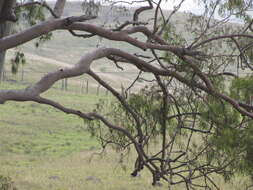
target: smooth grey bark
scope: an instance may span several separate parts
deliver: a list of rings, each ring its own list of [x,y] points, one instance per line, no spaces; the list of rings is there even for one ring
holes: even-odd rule
[[[54,7],[54,13],[58,16],[56,17],[60,18],[63,12],[66,2],[66,0],[57,0]]]

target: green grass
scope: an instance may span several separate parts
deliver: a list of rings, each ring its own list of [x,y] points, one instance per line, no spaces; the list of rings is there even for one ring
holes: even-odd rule
[[[133,152],[126,156],[123,163],[120,162],[120,153],[109,150],[103,156],[94,153],[100,152],[100,148],[96,139],[92,138],[87,131],[83,121],[77,117],[65,114],[49,106],[39,104],[31,102],[20,103],[16,102],[8,102],[0,106],[0,174],[12,177],[16,185],[19,190],[80,190],[84,189],[89,190],[97,189],[106,190],[155,190],[159,187],[152,187],[151,182],[152,178],[147,170],[141,173],[141,177],[135,178],[130,177],[133,168],[135,155]],[[111,98],[110,96],[106,97],[100,97],[92,95],[71,93],[53,89],[47,92],[44,96],[62,103],[66,106],[75,108],[87,112],[92,110],[99,98]],[[215,180],[221,189],[226,190],[237,190],[244,189],[247,181],[244,177],[238,177],[230,183],[225,183],[221,178],[214,176]],[[25,86],[14,83],[0,83],[2,89],[24,88]],[[182,185],[173,188],[173,190],[185,189]],[[165,183],[164,186],[158,188],[162,190],[169,189]]]
[[[151,179],[148,173],[144,173],[143,177],[136,179],[132,179],[130,175],[133,164],[133,157],[130,157],[123,165],[119,163],[120,158],[119,154],[110,151],[103,157],[93,154],[100,151],[98,143],[87,131],[83,121],[75,116],[67,115],[49,106],[41,105],[31,102],[20,103],[16,102],[8,102],[0,106],[0,174],[11,176],[19,190],[46,190],[50,189],[55,190],[86,189],[137,189],[154,189],[151,185]],[[95,103],[101,98],[110,98],[108,97],[100,97],[89,95],[83,95],[56,90],[51,90],[43,95],[62,103],[66,106],[70,106],[83,111],[91,111]],[[1,89],[25,88],[25,86],[17,84],[1,83]],[[89,176],[95,176],[100,182],[89,180]]]
[[[52,155],[57,156],[88,149],[98,147],[98,144],[96,140],[91,138],[89,134],[87,133],[86,128],[81,119],[75,116],[65,114],[52,107],[31,102],[22,103],[12,102],[8,102],[5,104],[0,106],[0,145],[1,143],[0,155],[9,154],[28,154],[40,156],[42,155]],[[81,110],[85,112],[92,111],[92,105],[96,102],[98,98],[91,95],[80,95],[72,93],[53,90],[45,94],[44,96],[62,103],[63,105]],[[1,84],[2,88],[20,88],[24,87],[16,84],[9,85]]]
[[[128,174],[131,172],[129,167],[125,171],[119,163],[119,158],[117,154],[110,152],[102,158],[100,156],[96,156],[90,161],[92,154],[90,151],[84,151],[67,156],[55,159],[45,159],[35,162],[29,164],[25,163],[16,167],[9,165],[5,165],[1,168],[1,172],[12,177],[15,181],[17,187],[22,190],[43,190],[50,189],[54,190],[87,189],[100,189],[104,190],[108,189],[117,190],[133,190],[138,189],[142,190],[147,189],[156,189],[151,186],[150,176],[146,173],[139,178],[134,179]],[[98,179],[98,181],[89,180],[90,175]],[[25,160],[25,157],[15,157],[19,159]],[[160,189],[166,189],[165,187]]]

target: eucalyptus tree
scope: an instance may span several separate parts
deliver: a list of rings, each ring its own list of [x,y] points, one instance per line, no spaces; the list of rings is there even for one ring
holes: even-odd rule
[[[96,136],[104,146],[111,144],[116,148],[123,151],[131,147],[137,152],[136,161],[131,175],[135,176],[146,168],[152,175],[152,184],[157,185],[161,181],[166,182],[170,189],[173,185],[184,184],[186,189],[220,189],[213,177],[221,174],[227,181],[236,174],[240,174],[252,177],[253,165],[253,125],[252,86],[253,78],[251,74],[252,70],[253,20],[251,16],[252,0],[200,0],[198,5],[203,10],[201,15],[189,13],[184,16],[184,20],[173,21],[179,14],[180,8],[190,0],[181,0],[169,14],[161,8],[173,1],[155,1],[147,0],[139,2],[107,1],[115,6],[125,4],[137,4],[131,19],[112,28],[106,25],[98,25],[88,22],[93,19],[102,19],[97,15],[92,15],[90,10],[84,15],[62,18],[58,16],[57,11],[63,12],[65,1],[58,0],[56,4],[59,9],[51,10],[53,17],[15,34],[10,35],[0,39],[0,51],[4,51],[56,30],[64,30],[69,31],[71,35],[85,39],[97,36],[112,41],[112,47],[100,47],[84,54],[76,64],[69,68],[60,68],[47,74],[34,84],[24,89],[14,90],[0,89],[0,104],[9,101],[31,101],[51,106],[68,114],[76,115],[87,122],[90,132]],[[92,77],[112,94],[116,98],[115,102],[100,102],[94,111],[88,113],[64,106],[60,103],[43,96],[58,80],[86,74]],[[92,71],[91,64],[96,64],[97,59],[106,59],[113,62],[117,68],[121,69],[120,64],[130,64],[135,66],[139,73],[123,94],[101,77]],[[113,47],[113,41],[130,44],[135,49],[136,53],[130,53],[122,49]],[[144,80],[147,85],[143,90],[130,94],[126,93],[140,80]],[[154,77],[146,78],[142,73],[149,73]],[[93,4],[85,2],[84,6]]]
[[[14,0],[2,0],[0,3],[0,39],[11,34],[15,33],[15,30],[20,31],[19,27],[16,26],[20,25],[24,27],[25,26],[32,26],[40,22],[45,21],[46,14],[44,9],[46,9],[55,17],[59,17],[59,13],[55,10],[51,9],[51,8],[47,3],[42,0],[37,1],[29,0],[22,0],[18,1]],[[25,58],[23,53],[17,50],[16,55],[12,63],[12,72],[16,73],[18,69],[19,63],[24,64],[25,62]],[[6,50],[0,52],[0,78],[4,67]],[[38,46],[40,42],[50,39],[52,33],[50,33],[40,37],[38,42],[36,42],[36,46]]]
[[[10,1],[1,1],[0,4],[0,38],[4,38],[3,37],[8,35],[10,31],[10,22],[12,22],[16,21],[16,16],[14,13],[12,8],[15,3],[15,1],[8,0]],[[0,54],[0,77],[2,72],[3,66],[3,65],[5,57],[5,51],[1,51]]]

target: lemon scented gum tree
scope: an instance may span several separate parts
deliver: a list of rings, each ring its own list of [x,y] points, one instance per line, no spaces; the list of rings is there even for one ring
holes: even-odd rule
[[[99,139],[104,148],[110,144],[118,150],[125,151],[131,147],[136,153],[136,160],[131,175],[135,177],[145,169],[152,173],[152,185],[157,185],[161,182],[168,184],[168,188],[184,183],[185,189],[221,189],[216,183],[214,176],[221,175],[227,180],[238,175],[244,175],[252,177],[253,164],[252,160],[253,150],[252,141],[253,135],[252,122],[253,116],[252,95],[252,26],[253,20],[251,16],[252,0],[202,0],[198,1],[200,7],[204,8],[202,15],[188,14],[186,20],[173,20],[182,6],[190,0],[181,0],[169,14],[162,10],[163,3],[173,3],[169,1],[156,1],[146,0],[142,2],[107,1],[114,6],[120,6],[131,3],[139,5],[135,7],[131,17],[115,25],[97,24],[99,20],[99,8],[95,1],[84,1],[85,15],[61,18],[65,5],[66,0],[57,0],[54,9],[48,8],[46,2],[40,3],[36,1],[22,1],[18,6],[44,6],[49,9],[52,16],[27,28],[23,31],[0,38],[0,51],[2,52],[54,31],[59,30],[65,30],[73,36],[85,39],[97,36],[111,41],[111,47],[99,47],[85,54],[78,63],[69,68],[60,68],[47,74],[38,81],[24,89],[14,90],[0,89],[0,104],[9,101],[31,101],[51,106],[66,113],[75,115],[87,122],[90,132]],[[96,105],[96,109],[86,113],[80,110],[63,106],[60,102],[49,99],[42,94],[47,91],[59,80],[86,74],[92,77],[115,97],[115,102],[102,102]],[[122,69],[121,64],[130,64],[135,66],[139,73],[123,94],[100,76],[92,71],[91,64],[95,64],[97,59],[103,59],[112,62],[118,69]],[[148,86],[139,91],[128,93],[138,81],[144,81]],[[135,53],[122,49],[125,43],[132,45]],[[116,48],[112,45],[114,41],[121,42],[123,46]],[[231,23],[235,18],[241,21],[238,23]],[[15,10],[16,4],[8,7]],[[149,79],[142,73],[149,73]],[[9,19],[1,17],[5,21]]]

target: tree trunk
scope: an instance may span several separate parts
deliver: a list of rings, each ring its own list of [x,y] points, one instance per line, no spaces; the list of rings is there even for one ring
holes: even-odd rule
[[[0,26],[0,39],[8,35],[9,35],[11,26],[11,22],[7,20],[9,19],[7,17],[6,19],[3,17],[7,15],[6,10],[7,12],[7,5],[9,10],[10,8],[10,6],[15,4],[15,0],[7,1],[9,0],[4,0],[0,2],[0,21],[1,19]],[[0,79],[1,79],[4,66],[5,60],[6,51],[2,51],[1,53],[0,51]],[[11,12],[10,10],[9,12]],[[2,19],[4,20],[1,20]]]
[[[2,38],[8,35],[10,32],[11,23],[7,21],[8,22],[0,23],[0,38]],[[5,61],[5,56],[7,51],[4,51],[0,52],[0,79],[2,76],[2,74]]]

